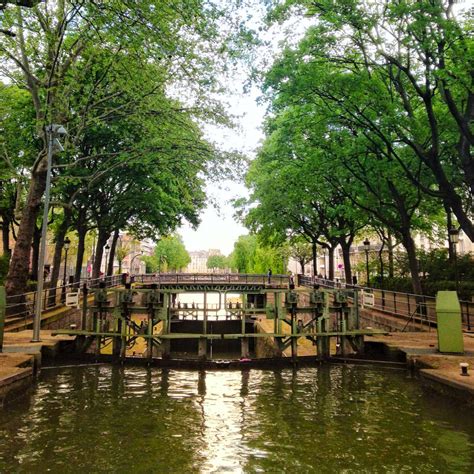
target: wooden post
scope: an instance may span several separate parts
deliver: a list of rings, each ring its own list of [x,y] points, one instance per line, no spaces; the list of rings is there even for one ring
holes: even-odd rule
[[[249,338],[247,337],[242,337],[241,340],[241,358],[243,358],[248,359],[250,355],[249,348]]]
[[[198,349],[198,357],[203,360],[206,360],[207,358],[207,338],[205,337],[201,337],[199,338]]]
[[[163,293],[163,314],[166,316],[162,323],[163,328],[161,332],[165,335],[170,333],[171,326],[170,317],[170,293]],[[161,350],[161,357],[164,359],[168,359],[170,356],[170,339],[162,339]]]

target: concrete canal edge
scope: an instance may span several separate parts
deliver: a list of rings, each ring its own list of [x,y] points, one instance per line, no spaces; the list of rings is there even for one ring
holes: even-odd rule
[[[373,358],[374,365],[383,366],[383,361],[393,361],[403,368],[400,362],[402,353],[406,369],[414,369],[419,375],[419,379],[424,388],[463,404],[474,405],[474,375],[465,377],[460,374],[459,367],[460,361],[466,361],[474,368],[474,335],[465,335],[466,352],[462,355],[440,354],[435,346],[436,332],[426,334],[416,333],[394,333],[390,336],[368,337],[367,347],[378,347],[379,357],[371,357],[363,361],[347,358],[340,360],[336,358],[331,362],[342,363],[370,363]],[[71,336],[51,336],[51,331],[42,330],[42,343],[31,343],[32,331],[27,330],[15,333],[5,333],[4,352],[0,354],[0,407],[29,392],[43,363],[71,361],[72,349],[75,343],[75,338]],[[255,359],[244,365],[238,361],[207,361],[200,369],[246,369],[257,368],[288,367],[291,362],[288,357],[276,357],[269,346],[261,349],[260,359]],[[153,366],[183,369],[193,368],[193,364],[188,364],[182,360],[167,360],[162,362],[155,360]],[[316,366],[323,363],[315,357],[303,357],[299,358],[297,365],[301,367]],[[126,359],[126,364],[136,364],[140,362],[132,359]]]
[[[68,336],[52,336],[51,331],[41,330],[41,342],[32,343],[32,330],[11,333],[5,333],[4,337],[3,350],[0,354],[0,407],[28,392],[35,382],[36,376],[39,372],[44,361],[49,361],[60,360],[63,353],[72,350],[75,343],[75,338]]]

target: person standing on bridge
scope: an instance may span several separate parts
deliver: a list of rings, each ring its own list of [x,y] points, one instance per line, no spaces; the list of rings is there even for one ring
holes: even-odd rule
[[[268,284],[272,283],[271,282],[272,273],[272,269],[270,268],[269,268],[267,273],[268,279]]]

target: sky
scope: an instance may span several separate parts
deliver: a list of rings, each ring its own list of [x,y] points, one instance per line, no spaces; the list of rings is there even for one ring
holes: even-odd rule
[[[230,201],[238,197],[246,197],[249,193],[243,183],[227,181],[219,184],[208,184],[206,190],[209,200],[220,204],[218,210],[210,204],[201,215],[201,223],[195,231],[187,223],[177,230],[182,237],[188,251],[218,249],[225,255],[229,255],[233,249],[234,243],[240,235],[248,234],[248,230],[233,218],[234,210]],[[225,97],[229,105],[228,111],[230,115],[237,116],[239,125],[237,128],[224,130],[214,127],[204,127],[205,136],[220,148],[227,151],[236,150],[251,158],[255,157],[256,150],[264,137],[262,129],[266,106],[257,103],[257,99],[261,93],[256,86],[252,87],[249,92],[243,93],[244,85],[247,79],[246,74],[233,74],[230,84],[228,82],[229,94]],[[282,42],[295,42],[303,34],[309,22],[299,20],[289,20],[284,26],[278,25],[260,33],[262,39],[268,43],[261,49],[259,55],[263,62],[267,64],[267,59],[276,56],[281,49]],[[260,12],[256,9],[250,26],[258,30],[265,10],[260,5]]]
[[[210,201],[218,203],[218,208],[209,204],[202,214],[200,226],[194,231],[188,224],[181,227],[178,231],[183,238],[187,251],[218,249],[226,256],[232,252],[234,243],[240,235],[247,234],[248,230],[233,218],[234,210],[230,201],[236,197],[247,196],[248,192],[243,183],[237,181],[226,181],[218,184],[210,183],[205,188]],[[206,134],[211,141],[215,142],[222,148],[230,150],[235,148],[249,156],[253,156],[256,148],[263,137],[261,126],[266,108],[256,103],[257,91],[254,91],[248,95],[235,93],[231,98],[229,113],[239,116],[240,125],[238,129],[222,131],[214,128],[206,130]]]

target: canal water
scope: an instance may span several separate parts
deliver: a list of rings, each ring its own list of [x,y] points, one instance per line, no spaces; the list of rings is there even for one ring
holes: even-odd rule
[[[343,365],[326,365],[316,368],[267,371],[256,370],[195,372],[100,365],[96,366],[44,370],[34,392],[0,411],[0,473],[72,472],[159,473],[218,473],[233,472],[258,473],[409,473],[474,473],[474,419],[472,411],[422,391],[418,381],[405,372]]]

